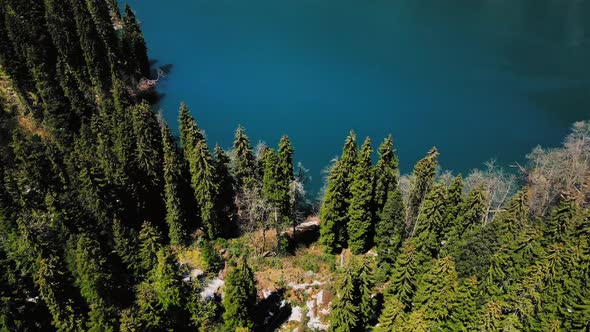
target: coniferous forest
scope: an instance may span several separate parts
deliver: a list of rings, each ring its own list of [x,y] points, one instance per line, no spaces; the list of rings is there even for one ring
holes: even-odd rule
[[[276,146],[255,146],[242,127],[237,128],[232,149],[212,146],[187,105],[179,105],[178,117],[179,138],[151,107],[156,99],[154,87],[161,74],[150,62],[140,26],[131,7],[119,8],[116,0],[0,0],[0,331],[315,331],[589,331],[590,323],[590,122],[576,122],[560,148],[532,150],[523,165],[517,163],[507,171],[492,162],[463,176],[444,171],[438,164],[439,150],[431,148],[408,175],[401,175],[392,136],[375,145],[368,137],[361,144],[352,130],[344,142],[341,156],[330,165],[321,199],[317,202],[307,197],[305,168],[293,165],[296,143],[283,136]]]

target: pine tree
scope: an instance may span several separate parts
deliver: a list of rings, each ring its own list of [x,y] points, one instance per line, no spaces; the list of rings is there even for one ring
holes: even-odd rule
[[[414,302],[417,308],[423,308],[425,311],[425,317],[433,327],[440,326],[446,322],[457,305],[457,301],[459,286],[455,265],[451,257],[449,256],[436,260],[428,272],[424,275],[418,288]]]
[[[332,168],[329,174],[327,188],[324,197],[320,212],[320,241],[327,251],[333,253],[343,248],[346,244],[347,235],[346,234],[346,226],[348,212],[345,193],[346,191],[346,174],[341,162],[336,162]]]
[[[344,332],[362,330],[362,322],[360,319],[360,309],[358,306],[359,300],[358,283],[354,276],[354,273],[349,265],[343,273],[342,273],[338,288],[340,290],[338,296],[332,303],[332,309],[330,315],[330,322],[328,330],[330,332]]]
[[[412,299],[416,290],[417,269],[416,262],[416,250],[411,241],[406,241],[402,246],[400,254],[397,256],[393,271],[390,278],[388,285],[385,292],[386,297],[396,298],[408,308],[413,307]]]
[[[223,319],[224,323],[223,328],[224,331],[234,331],[240,328],[252,329],[253,325],[253,311],[256,304],[257,294],[254,276],[244,257],[238,266],[231,268],[228,272],[225,281],[223,304],[225,311],[223,315]]]
[[[406,218],[406,223],[412,228],[420,209],[423,200],[426,194],[430,189],[434,181],[435,174],[438,163],[437,160],[439,154],[436,148],[432,148],[426,157],[421,160],[415,165],[412,177],[411,187],[407,203]]]
[[[127,62],[127,69],[129,74],[133,75],[137,79],[150,76],[150,65],[148,60],[146,44],[134,13],[127,3],[125,6],[125,15],[123,19],[122,47],[123,49],[124,58]]]
[[[175,142],[169,128],[166,124],[161,124],[163,153],[163,163],[164,193],[166,204],[166,222],[168,225],[168,236],[170,240],[170,244],[175,245],[183,244],[187,238],[188,212],[184,209],[188,203],[184,195],[184,182],[183,171],[184,164]]]
[[[387,196],[387,200],[378,219],[376,227],[376,234],[375,239],[376,247],[380,261],[389,264],[393,264],[399,248],[402,243],[405,225],[405,206],[404,208],[402,193],[398,190],[392,190]]]
[[[393,140],[390,134],[382,143],[379,147],[379,159],[374,169],[374,190],[374,205],[375,213],[379,216],[388,199],[388,194],[397,188],[398,176],[399,171],[398,168],[399,162],[397,157],[393,148]]]
[[[238,188],[243,188],[243,186],[249,186],[256,178],[256,161],[248,138],[245,133],[243,128],[239,126],[235,133],[235,139],[233,147],[234,148],[233,152],[235,158],[233,168],[234,176],[236,180]]]
[[[439,183],[434,183],[429,193],[425,196],[421,209],[414,227],[413,239],[419,252],[422,257],[420,261],[424,262],[428,261],[432,258],[436,258],[440,249],[446,213],[446,190],[443,185]]]
[[[211,155],[205,141],[201,140],[196,143],[193,152],[191,156],[192,160],[190,170],[193,188],[195,192],[195,196],[197,203],[200,208],[200,216],[209,238],[214,239],[220,235],[220,229],[214,207],[218,188],[218,184],[215,181],[215,166]]]
[[[386,300],[385,306],[381,315],[379,319],[379,326],[375,330],[378,332],[391,332],[400,331],[405,324],[405,312],[404,314],[405,307],[403,303],[398,300],[394,298],[391,298]]]
[[[351,199],[349,209],[349,219],[347,227],[347,232],[349,237],[348,246],[354,254],[358,254],[367,250],[371,244],[374,227],[371,209],[372,194],[371,161],[371,154],[372,152],[370,139],[366,138],[360,153],[358,162],[355,169],[353,180],[351,187]]]
[[[235,181],[230,172],[230,159],[223,150],[217,144],[214,151],[215,155],[215,181],[218,185],[218,192],[216,196],[215,205],[216,214],[219,221],[221,234],[225,237],[229,237],[237,233],[236,222],[237,210],[235,204],[236,193],[234,187]]]

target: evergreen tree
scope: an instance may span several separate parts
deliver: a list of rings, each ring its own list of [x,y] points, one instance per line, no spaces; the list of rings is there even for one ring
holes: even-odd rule
[[[445,201],[445,211],[446,215],[442,231],[442,238],[447,239],[460,216],[460,208],[463,204],[463,180],[460,174],[452,180],[452,181],[447,190],[447,195]]]
[[[574,202],[565,198],[552,212],[543,230],[545,240],[545,243],[564,242],[572,235],[574,224],[573,219],[576,213],[576,207]]]
[[[404,208],[402,193],[398,190],[392,190],[387,196],[387,200],[379,217],[376,227],[376,234],[375,239],[376,247],[380,260],[388,264],[393,264],[399,248],[402,242],[405,225],[405,206]]]
[[[181,103],[179,111],[179,121],[180,141],[184,156],[187,161],[191,162],[191,156],[194,150],[197,141],[203,140],[205,139],[204,135],[201,130],[197,125],[194,119],[190,114],[189,108],[183,103]]]
[[[426,157],[421,160],[415,165],[412,177],[411,186],[407,202],[406,219],[406,223],[412,228],[420,209],[423,200],[426,194],[430,189],[434,181],[435,174],[438,163],[437,160],[439,154],[436,148],[432,148]]]
[[[354,173],[353,182],[351,186],[351,199],[349,207],[349,219],[347,227],[347,232],[349,237],[348,246],[354,254],[358,254],[367,250],[370,246],[374,228],[373,220],[371,212],[372,188],[371,170],[371,154],[372,152],[370,139],[367,138],[362,147]]]
[[[218,191],[215,202],[215,210],[219,221],[221,234],[226,237],[232,236],[237,233],[236,222],[237,210],[235,204],[236,193],[235,190],[235,181],[230,172],[230,159],[223,150],[217,144],[214,151],[215,155],[215,181],[218,185]]]
[[[477,299],[478,287],[478,282],[476,277],[471,277],[462,281],[461,285],[459,288],[457,296],[457,305],[451,314],[450,320],[447,325],[450,330],[457,331],[473,331],[477,330],[478,322],[479,319]]]
[[[294,150],[288,137],[283,135],[279,143],[278,154],[278,186],[282,195],[281,194],[279,205],[281,213],[286,223],[291,222],[295,228],[295,220],[293,217],[293,200],[291,193],[291,183],[295,180],[294,176],[293,157]]]
[[[189,203],[185,196],[183,170],[184,164],[175,142],[169,128],[166,124],[161,124],[163,153],[163,163],[164,193],[166,204],[166,222],[168,225],[168,236],[172,245],[184,244],[187,236],[188,217],[189,219],[188,211],[184,209]]]
[[[432,258],[436,258],[440,249],[446,214],[445,207],[446,209],[446,191],[443,185],[439,183],[435,183],[424,199],[420,213],[414,226],[413,240],[422,257],[420,260],[424,262],[428,261]]]
[[[238,187],[240,188],[251,185],[256,178],[256,161],[248,138],[245,133],[243,128],[239,126],[235,133],[235,139],[233,147],[234,159],[233,171]]]
[[[425,332],[429,331],[428,322],[426,318],[426,313],[425,309],[414,309],[409,315],[405,325],[402,331],[407,332]]]
[[[512,199],[506,211],[501,214],[496,218],[493,221],[499,230],[499,238],[503,244],[508,244],[516,240],[517,236],[524,226],[528,224],[528,216],[529,212],[528,205],[528,194],[526,189],[525,189],[518,192]]]
[[[134,13],[127,3],[125,6],[125,14],[123,21],[122,46],[124,57],[127,63],[127,71],[137,79],[150,76],[150,65],[148,60],[146,44]]]
[[[379,216],[388,199],[388,194],[395,190],[397,187],[399,169],[398,168],[399,162],[397,157],[393,148],[393,140],[390,134],[382,143],[378,148],[379,158],[374,170],[374,183],[373,187],[374,197],[374,205],[375,213]]]
[[[338,295],[332,304],[332,309],[330,315],[330,322],[328,330],[330,332],[342,332],[362,330],[363,326],[362,325],[360,309],[358,305],[359,301],[358,283],[351,268],[347,267],[345,271],[342,273],[338,288],[340,290]]]
[[[427,273],[423,276],[414,300],[416,307],[425,309],[425,317],[433,327],[438,327],[445,324],[456,307],[459,288],[458,278],[455,269],[455,265],[451,257],[448,256],[443,258],[436,260]]]
[[[191,167],[190,171],[192,180],[192,185],[195,192],[195,196],[197,203],[200,208],[200,216],[204,227],[210,239],[214,239],[218,237],[221,231],[214,208],[218,187],[218,183],[215,182],[215,166],[211,155],[205,141],[200,139],[196,144],[191,157],[194,160],[190,163]]]
[[[253,273],[247,264],[245,256],[238,266],[231,268],[228,272],[225,281],[223,304],[225,311],[223,315],[223,319],[224,323],[223,328],[224,331],[234,331],[241,328],[251,329],[253,326],[253,316],[257,298],[256,286]]]
[[[328,179],[327,188],[320,211],[320,241],[327,251],[333,253],[343,248],[346,244],[347,235],[346,231],[347,215],[348,213],[345,193],[346,191],[346,174],[341,162],[337,161],[331,169]]]
[[[394,298],[391,298],[386,300],[385,306],[381,315],[379,319],[379,325],[375,330],[378,332],[391,332],[400,331],[405,324],[405,315],[404,311],[405,307],[403,303],[398,300]]]
[[[375,309],[376,303],[373,297],[374,292],[373,289],[375,282],[373,274],[373,270],[375,269],[374,262],[368,258],[364,258],[359,262],[360,264],[357,271],[355,271],[358,278],[359,300],[359,327],[363,327],[367,328],[371,323],[375,314]]]
[[[416,290],[416,283],[417,275],[416,256],[416,250],[411,241],[406,241],[402,246],[400,254],[397,256],[393,271],[386,289],[385,294],[388,297],[392,297],[397,299],[404,304],[407,308],[411,308],[413,306],[412,299]]]
[[[484,217],[485,210],[487,199],[483,188],[478,188],[471,191],[465,199],[460,209],[461,216],[460,216],[451,232],[451,239],[455,240],[461,238],[463,234],[469,231],[475,227],[481,225]]]
[[[496,301],[490,301],[485,304],[480,320],[480,325],[481,331],[488,332],[493,332],[500,331],[503,316],[502,311],[502,306],[500,302]]]
[[[146,220],[142,225],[139,235],[139,264],[140,268],[144,271],[149,271],[156,265],[157,261],[157,252],[162,248],[161,236],[157,229],[152,226],[153,225]]]

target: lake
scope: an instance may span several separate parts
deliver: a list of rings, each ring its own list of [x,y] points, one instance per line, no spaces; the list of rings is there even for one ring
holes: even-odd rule
[[[150,55],[159,65],[172,64],[172,71],[158,89],[165,95],[158,107],[171,125],[177,129],[177,109],[182,100],[189,105],[198,123],[206,132],[209,143],[228,148],[232,145],[234,129],[241,123],[254,144],[261,140],[274,147],[283,133],[289,135],[296,150],[295,159],[309,169],[313,180],[310,188],[315,193],[322,185],[322,171],[340,151],[348,130],[355,129],[361,143],[365,136],[372,136],[374,149],[389,132],[393,135],[403,172],[410,172],[414,163],[435,144],[440,151],[442,168],[465,173],[494,157],[505,167],[525,156],[535,145],[558,146],[574,121],[590,118],[590,0],[233,0],[128,0],[142,24]]]

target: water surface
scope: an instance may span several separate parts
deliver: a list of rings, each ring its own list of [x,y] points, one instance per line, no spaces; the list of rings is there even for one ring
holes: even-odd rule
[[[159,106],[169,123],[176,127],[177,109],[181,100],[188,104],[201,127],[205,129],[210,143],[230,148],[237,125],[243,125],[254,143],[260,140],[274,146],[282,134],[288,134],[294,142],[297,160],[311,170],[313,191],[322,185],[322,169],[338,154],[349,129],[355,129],[361,141],[365,136],[372,136],[375,149],[388,132],[393,135],[404,172],[409,172],[413,164],[434,144],[440,149],[443,168],[465,173],[493,157],[505,166],[524,157],[535,145],[558,146],[573,121],[590,118],[590,0],[221,0],[129,0],[142,24],[150,55],[161,64],[173,64],[172,72],[159,89],[166,95]]]

